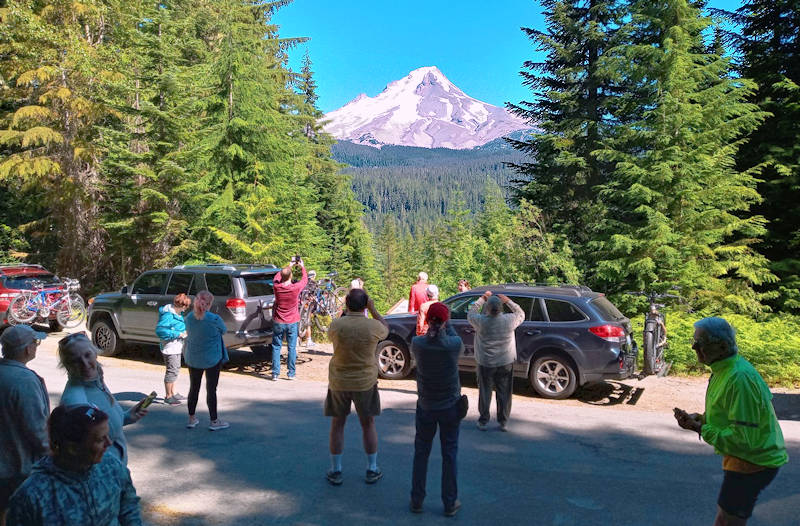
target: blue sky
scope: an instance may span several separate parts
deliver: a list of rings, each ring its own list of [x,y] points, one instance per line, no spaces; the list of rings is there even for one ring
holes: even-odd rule
[[[318,85],[319,107],[324,113],[339,108],[363,92],[370,96],[379,94],[388,83],[419,67],[435,65],[455,84],[472,97],[498,106],[530,98],[530,91],[522,86],[519,74],[523,61],[535,58],[532,43],[519,28],[523,26],[545,29],[540,4],[533,0],[464,0],[457,2],[438,0],[368,1],[296,0],[280,9],[272,20],[280,26],[280,37],[310,37],[310,41],[295,48],[290,54],[290,65],[296,70],[305,51],[309,51]],[[742,0],[710,0],[709,6],[735,10]]]

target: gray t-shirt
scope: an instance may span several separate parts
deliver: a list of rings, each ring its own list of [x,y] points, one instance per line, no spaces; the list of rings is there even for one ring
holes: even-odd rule
[[[485,302],[482,296],[470,307],[468,314],[468,321],[476,331],[475,338],[475,354],[478,365],[486,367],[499,367],[511,364],[516,360],[516,354],[515,329],[525,320],[525,314],[521,307],[512,301],[506,303],[512,312],[499,314],[495,316],[480,313],[480,310]]]

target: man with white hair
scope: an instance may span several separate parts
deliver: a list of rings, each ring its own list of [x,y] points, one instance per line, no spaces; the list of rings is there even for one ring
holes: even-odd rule
[[[496,391],[497,409],[497,420],[501,431],[507,431],[507,422],[510,415],[513,383],[513,364],[516,359],[515,329],[525,320],[525,314],[521,307],[502,294],[493,295],[488,289],[469,309],[467,320],[475,330],[475,355],[477,363],[477,375],[479,391],[479,413],[478,428],[485,432],[490,416],[490,407],[493,391]],[[510,309],[511,313],[502,313],[504,304]]]
[[[49,398],[43,379],[26,365],[36,357],[38,343],[46,337],[44,333],[35,331],[26,325],[17,325],[6,329],[0,336],[3,357],[0,361],[0,441],[0,449],[3,453],[0,457],[0,524],[3,524],[3,517],[11,495],[30,473],[33,464],[48,453],[47,420],[49,413]]]
[[[782,432],[772,405],[772,394],[760,375],[749,362],[739,355],[734,330],[724,318],[709,317],[696,321],[693,347],[700,363],[708,365],[712,371],[705,399],[705,412],[689,414],[676,406],[674,413],[679,427],[697,432],[699,437],[714,447],[716,453],[723,456],[722,464],[724,476],[717,503],[718,509],[714,525],[744,526],[752,513],[759,493],[768,486],[777,474],[778,468],[788,461]]]
[[[426,291],[427,301],[420,305],[417,315],[416,335],[422,335],[426,334],[428,329],[427,318],[427,313],[430,306],[439,301],[439,290],[437,286],[433,284],[427,286]]]
[[[417,282],[411,287],[409,296],[408,313],[416,313],[422,304],[428,301],[427,294],[427,289],[428,275],[424,272],[419,272]]]

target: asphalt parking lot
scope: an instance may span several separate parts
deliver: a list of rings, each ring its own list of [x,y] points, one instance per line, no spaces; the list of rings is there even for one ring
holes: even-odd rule
[[[473,386],[465,388],[472,406],[461,428],[459,451],[459,494],[464,507],[454,519],[443,518],[439,487],[440,458],[436,444],[430,462],[425,514],[408,513],[416,397],[412,381],[380,382],[383,413],[377,420],[379,439],[379,463],[386,475],[376,486],[364,484],[365,461],[357,419],[347,423],[344,460],[344,485],[332,488],[323,478],[328,465],[327,437],[329,421],[321,415],[326,383],[301,362],[298,381],[267,382],[257,371],[233,368],[223,373],[219,384],[220,416],[231,423],[231,429],[212,433],[205,428],[208,419],[202,395],[198,408],[201,427],[185,430],[186,408],[154,404],[142,422],[125,428],[129,443],[130,467],[148,525],[367,524],[487,524],[503,522],[555,525],[590,524],[641,525],[712,524],[722,475],[720,458],[694,435],[676,428],[670,407],[630,404],[630,391],[618,403],[546,402],[516,390],[509,433],[502,433],[492,426],[484,433],[475,427],[477,397]],[[800,471],[795,460],[800,458],[800,414],[795,412],[800,394],[786,391],[779,398],[788,409],[779,413],[791,460],[761,497],[750,525],[795,525],[800,504]],[[163,369],[155,360],[133,355],[120,358],[101,358],[108,385],[123,405],[128,407],[154,389],[163,395]],[[57,403],[67,376],[57,365],[56,342],[64,333],[50,334],[30,366],[45,378],[53,404]],[[690,403],[702,390],[688,379],[683,394]],[[179,392],[188,392],[188,374],[184,368],[178,380]],[[617,386],[612,385],[596,399],[613,401]],[[702,396],[686,409],[701,409]]]

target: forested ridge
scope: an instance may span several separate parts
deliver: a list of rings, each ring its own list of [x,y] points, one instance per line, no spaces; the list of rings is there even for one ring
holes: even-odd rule
[[[147,268],[193,262],[284,262],[298,250],[317,270],[338,270],[344,281],[360,275],[383,308],[405,296],[417,272],[424,269],[447,296],[462,277],[474,284],[523,281],[583,283],[608,294],[631,317],[645,306],[624,291],[678,288],[696,314],[727,313],[776,326],[770,345],[787,349],[775,363],[797,363],[796,316],[800,311],[800,86],[800,0],[748,0],[734,13],[708,12],[703,2],[628,0],[543,0],[544,26],[523,29],[542,59],[522,63],[520,82],[531,89],[529,100],[510,103],[509,109],[535,125],[535,133],[511,138],[505,146],[458,151],[338,144],[321,129],[312,59],[306,55],[301,71],[289,70],[287,56],[303,37],[279,35],[271,16],[289,1],[208,0],[159,2],[91,0],[2,0],[0,19],[0,259],[41,263],[59,274],[81,278],[87,293],[116,288]],[[799,368],[781,365],[781,382],[800,382]]]

